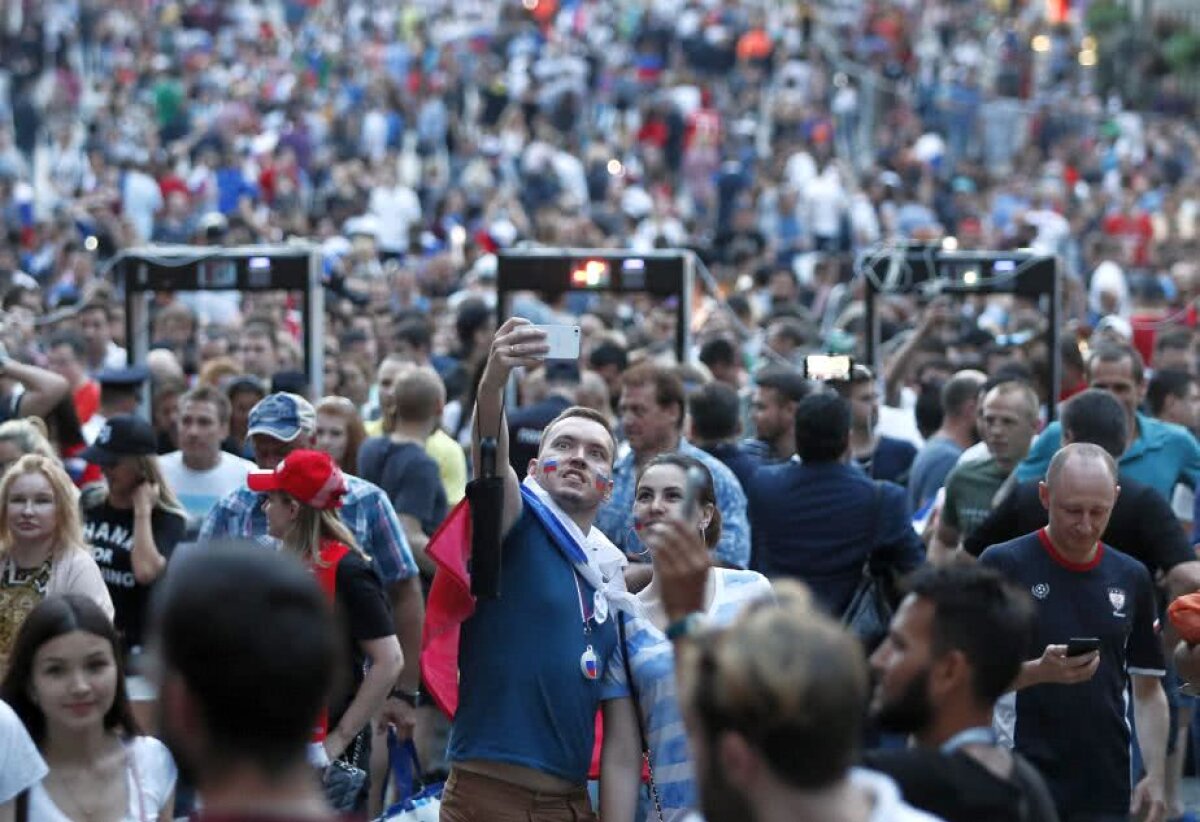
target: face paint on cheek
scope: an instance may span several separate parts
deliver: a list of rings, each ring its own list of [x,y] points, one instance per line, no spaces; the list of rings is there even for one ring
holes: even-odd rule
[[[608,490],[612,483],[612,479],[602,473],[597,472],[595,483],[598,491],[603,492]]]
[[[557,472],[557,460],[549,459],[542,461],[541,465],[543,474],[551,474]]]

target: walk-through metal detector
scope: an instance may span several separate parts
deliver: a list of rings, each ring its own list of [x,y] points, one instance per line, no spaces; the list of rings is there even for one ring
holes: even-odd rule
[[[1023,251],[947,251],[935,245],[910,245],[889,251],[864,252],[856,269],[864,274],[865,283],[866,359],[879,374],[880,327],[876,301],[880,294],[924,292],[930,294],[966,295],[983,294],[1009,294],[1036,300],[1048,323],[1043,336],[1048,348],[1049,368],[1047,391],[1048,419],[1055,419],[1057,398],[1060,394],[1061,370],[1059,352],[1060,336],[1061,277],[1056,257]]]
[[[145,363],[149,351],[151,327],[150,302],[154,292],[237,291],[245,292],[284,291],[301,293],[304,369],[315,396],[321,396],[323,387],[324,331],[324,288],[322,282],[322,258],[318,247],[305,244],[226,247],[189,246],[146,246],[123,251],[115,265],[125,293],[126,329],[129,363]]]
[[[679,363],[687,363],[690,346],[690,326],[694,276],[694,257],[688,251],[659,251],[640,253],[602,249],[537,248],[506,251],[498,255],[497,284],[497,319],[500,324],[511,315],[512,296],[517,292],[532,292],[552,303],[568,293],[617,295],[626,294],[645,294],[662,299],[673,298],[676,322],[675,353]]]

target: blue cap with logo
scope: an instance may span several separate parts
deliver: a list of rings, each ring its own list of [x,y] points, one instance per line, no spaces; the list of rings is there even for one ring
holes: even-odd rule
[[[262,434],[284,442],[294,441],[302,432],[315,433],[316,419],[314,407],[304,398],[296,394],[284,392],[277,392],[269,395],[257,403],[249,413],[247,437]]]

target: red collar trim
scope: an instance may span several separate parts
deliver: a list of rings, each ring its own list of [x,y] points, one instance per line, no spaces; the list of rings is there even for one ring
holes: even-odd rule
[[[1062,555],[1052,542],[1045,527],[1037,530],[1037,535],[1042,546],[1053,560],[1069,571],[1078,572],[1084,572],[1092,570],[1098,566],[1102,559],[1104,550],[1103,542],[1097,542],[1096,551],[1091,559],[1084,563],[1075,562]]]

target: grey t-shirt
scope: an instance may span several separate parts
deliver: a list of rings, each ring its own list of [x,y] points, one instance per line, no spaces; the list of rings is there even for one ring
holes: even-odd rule
[[[910,470],[908,485],[908,491],[910,507],[914,514],[918,512],[934,497],[961,455],[963,450],[958,444],[948,437],[938,435],[929,439],[918,453]]]

